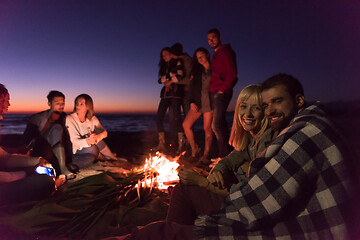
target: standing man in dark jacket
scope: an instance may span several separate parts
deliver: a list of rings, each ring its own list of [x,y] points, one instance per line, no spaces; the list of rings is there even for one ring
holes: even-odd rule
[[[221,39],[219,29],[210,29],[207,33],[208,44],[215,52],[212,57],[211,64],[212,75],[209,88],[212,107],[214,110],[212,127],[218,142],[218,157],[224,157],[229,153],[228,136],[228,128],[226,122],[226,112],[233,93],[233,88],[237,81],[237,74],[236,55],[229,44],[221,45]]]

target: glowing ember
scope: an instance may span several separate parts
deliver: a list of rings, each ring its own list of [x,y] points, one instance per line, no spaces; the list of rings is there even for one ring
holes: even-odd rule
[[[151,187],[149,188],[155,187],[159,189],[165,189],[179,181],[177,169],[180,165],[176,162],[180,156],[175,158],[171,158],[167,157],[159,152],[156,152],[156,156],[152,156],[145,160],[145,164],[137,171],[145,171],[145,178],[140,182],[142,187]]]

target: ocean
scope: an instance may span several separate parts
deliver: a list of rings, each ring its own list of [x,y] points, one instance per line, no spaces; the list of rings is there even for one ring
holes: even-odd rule
[[[108,132],[132,132],[153,131],[157,131],[156,126],[156,114],[96,114],[101,123]],[[360,107],[357,111],[339,110],[336,107],[335,110],[328,112],[330,113],[329,117],[332,120],[348,142],[353,148],[360,158],[360,148],[358,147],[360,144],[359,138],[360,130]],[[0,123],[0,135],[11,134],[23,134],[30,114],[7,114],[3,115],[4,119]],[[203,131],[202,118],[199,118],[193,126],[194,131]],[[233,112],[228,112],[226,117],[229,130],[231,129],[233,117]],[[168,117],[167,115],[164,122],[165,130],[169,130]]]
[[[96,115],[103,126],[108,132],[120,131],[127,132],[154,131],[157,131],[156,124],[156,114],[98,114]],[[4,119],[0,123],[0,134],[22,134],[24,131],[30,114],[3,114]],[[197,131],[203,129],[203,121],[201,116],[194,125],[194,130]],[[233,112],[228,112],[226,117],[228,124],[229,129],[231,128],[233,116]],[[165,129],[169,129],[168,116],[166,116],[164,122]]]

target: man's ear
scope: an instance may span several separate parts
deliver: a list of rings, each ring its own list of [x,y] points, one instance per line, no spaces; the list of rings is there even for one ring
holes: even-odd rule
[[[305,97],[303,95],[299,94],[297,94],[295,98],[296,99],[296,103],[298,107],[298,108],[302,108],[304,106],[305,102]]]
[[[51,107],[51,102],[48,102],[48,106]]]

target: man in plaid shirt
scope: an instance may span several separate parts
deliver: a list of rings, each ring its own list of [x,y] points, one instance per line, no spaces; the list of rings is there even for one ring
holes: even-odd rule
[[[225,201],[222,210],[209,216],[200,216],[195,225],[195,236],[205,239],[315,239],[321,240],[336,239],[351,239],[348,234],[349,221],[349,211],[356,210],[351,208],[350,199],[355,197],[351,194],[352,184],[345,162],[347,152],[340,136],[324,116],[324,112],[315,104],[305,108],[303,88],[297,79],[287,74],[278,74],[266,80],[262,85],[263,106],[267,117],[274,131],[279,131],[279,135],[265,151],[262,155],[251,162],[250,167],[248,184],[228,196]]]
[[[345,147],[341,137],[324,115],[317,103],[306,107],[303,89],[298,80],[288,74],[278,74],[266,80],[262,85],[263,106],[272,129],[279,132],[278,136],[264,152],[250,163],[249,176],[249,182],[231,194],[225,199],[222,209],[210,215],[199,216],[194,226],[185,226],[170,222],[160,222],[149,225],[134,233],[126,239],[245,239],[315,239],[320,240],[339,239],[358,239],[359,235],[350,231],[356,227],[354,219],[350,216],[357,212],[358,205],[352,204],[352,200],[357,200],[356,192],[353,191],[355,182],[351,173],[345,165],[349,151]]]

